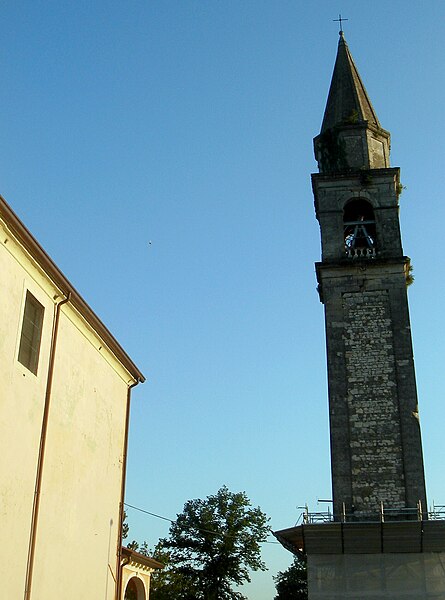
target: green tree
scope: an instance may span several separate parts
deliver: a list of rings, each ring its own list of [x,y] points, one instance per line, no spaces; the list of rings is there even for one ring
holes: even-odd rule
[[[307,600],[308,596],[307,585],[307,563],[305,557],[297,557],[296,555],[293,562],[287,570],[278,573],[274,579],[275,581],[277,594],[274,600]]]
[[[161,600],[174,598],[180,600],[241,600],[246,597],[232,589],[232,585],[241,585],[250,581],[250,571],[262,570],[266,569],[260,555],[260,544],[265,541],[270,530],[267,517],[258,507],[254,509],[244,492],[232,493],[224,486],[214,495],[209,496],[204,500],[197,499],[186,502],[183,511],[171,525],[168,538],[161,540],[154,552],[154,558],[166,564],[166,568],[152,576],[153,585],[151,595],[151,600]]]
[[[148,556],[148,546],[146,542],[143,542],[142,546],[135,540],[124,544],[123,545],[132,550],[139,551],[139,552]],[[128,537],[129,531],[129,525],[127,522],[127,515],[126,511],[123,512],[122,533],[122,541]]]
[[[151,554],[153,558],[164,564],[164,569],[154,572],[151,577],[150,592],[150,600],[183,600],[193,600],[198,597],[199,591],[196,582],[185,574],[175,569],[170,562],[170,553],[163,546],[163,539],[156,546]]]
[[[125,510],[123,513],[122,532],[122,540],[126,539],[128,537],[129,531],[129,526],[127,522],[126,523],[127,518],[127,514]]]

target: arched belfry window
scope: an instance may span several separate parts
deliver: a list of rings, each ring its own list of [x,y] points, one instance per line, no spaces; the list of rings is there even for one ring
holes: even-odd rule
[[[344,240],[346,256],[350,258],[372,258],[376,256],[376,230],[374,212],[370,203],[360,197],[347,203],[344,208],[344,215],[343,219],[344,225]]]

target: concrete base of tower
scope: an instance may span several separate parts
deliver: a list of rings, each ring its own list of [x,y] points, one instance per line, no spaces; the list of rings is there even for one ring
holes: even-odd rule
[[[308,588],[310,600],[355,600],[359,599],[376,600],[386,599],[397,600],[429,600],[445,598],[445,553],[393,553],[389,554],[370,554],[316,555],[308,556]]]
[[[376,600],[386,599],[397,600],[436,600],[445,598],[445,521],[402,521],[383,523],[339,523],[309,524],[275,532],[277,539],[288,549],[297,554],[303,552],[307,554],[309,600],[355,600],[359,599]]]

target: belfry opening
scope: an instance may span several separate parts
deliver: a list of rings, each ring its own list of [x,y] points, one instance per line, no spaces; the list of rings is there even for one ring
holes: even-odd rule
[[[374,212],[371,203],[361,198],[351,200],[345,205],[343,215],[344,235],[345,251],[347,256],[351,258],[360,257],[375,257],[377,248],[376,237],[376,228]]]

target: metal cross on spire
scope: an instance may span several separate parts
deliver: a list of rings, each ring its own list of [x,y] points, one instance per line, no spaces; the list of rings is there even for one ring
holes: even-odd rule
[[[345,21],[350,20],[346,18],[342,19],[341,14],[339,14],[339,17],[340,18],[332,20],[335,22],[339,22],[339,28],[340,26],[339,35],[342,36],[343,34],[342,22]]]

